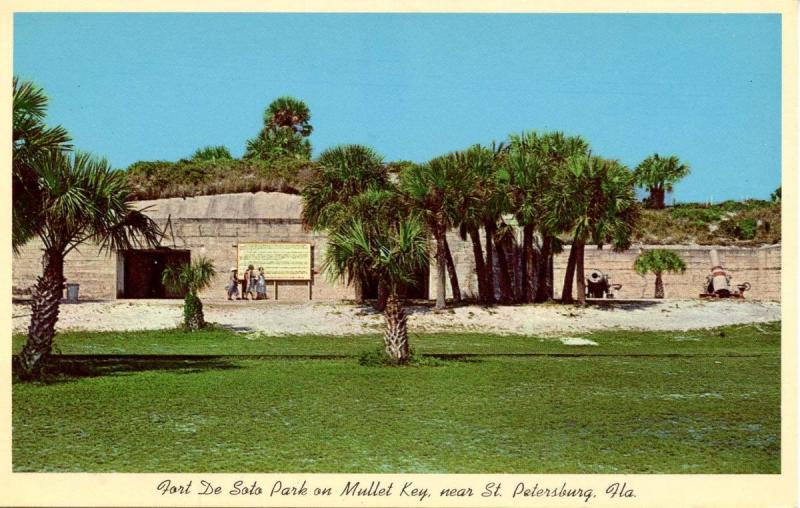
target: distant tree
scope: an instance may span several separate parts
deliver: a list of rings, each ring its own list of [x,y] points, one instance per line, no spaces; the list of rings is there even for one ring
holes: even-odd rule
[[[637,166],[634,172],[635,181],[637,185],[649,191],[649,196],[646,201],[647,207],[655,209],[664,209],[664,204],[665,192],[672,192],[674,184],[689,174],[690,170],[688,165],[681,162],[677,156],[662,157],[657,154],[648,157]]]
[[[210,161],[222,159],[233,159],[232,155],[225,146],[220,145],[218,146],[208,146],[196,150],[190,158],[195,161]]]
[[[252,158],[266,160],[270,160],[280,157],[291,157],[309,160],[311,156],[311,145],[308,139],[313,130],[310,123],[311,115],[308,106],[302,101],[293,97],[283,96],[273,101],[266,109],[264,115],[264,126],[256,137],[247,142],[244,158],[248,159]]]
[[[414,217],[397,221],[383,220],[368,226],[359,218],[353,219],[329,236],[324,268],[332,279],[337,279],[351,272],[354,266],[366,266],[388,290],[388,300],[384,313],[386,327],[383,335],[385,352],[392,362],[397,365],[407,364],[410,358],[407,323],[407,319],[402,301],[398,295],[398,288],[413,281],[414,273],[428,262],[427,245],[427,234],[421,222]]]
[[[649,272],[654,273],[656,277],[655,282],[655,298],[664,298],[664,288],[662,278],[663,272],[682,273],[686,270],[686,264],[678,254],[673,251],[664,249],[654,249],[640,254],[635,261],[634,266],[635,271],[641,275],[644,275]]]
[[[771,201],[775,203],[779,203],[781,202],[782,192],[782,186],[780,186],[773,192],[772,192],[770,197]]]
[[[157,245],[162,233],[154,221],[140,211],[132,208],[124,172],[113,171],[107,161],[79,152],[71,156],[61,151],[51,150],[47,157],[37,158],[32,167],[38,177],[30,192],[37,199],[35,221],[27,226],[41,240],[43,249],[43,272],[38,278],[34,288],[28,339],[18,359],[24,376],[34,376],[42,363],[50,354],[64,286],[64,260],[68,253],[90,241],[98,245],[101,252],[115,252],[138,247],[145,248]]]
[[[203,328],[207,325],[204,320],[203,305],[197,294],[202,290],[209,287],[216,273],[212,261],[202,257],[197,260],[183,265],[168,265],[162,273],[162,282],[170,291],[181,292],[185,293],[184,298],[184,326],[186,330],[195,331]]]

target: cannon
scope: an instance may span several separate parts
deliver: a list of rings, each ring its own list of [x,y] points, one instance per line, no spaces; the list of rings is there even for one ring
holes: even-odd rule
[[[591,269],[586,279],[586,296],[592,298],[613,298],[614,296],[613,291],[621,290],[622,284],[611,284],[609,276],[597,269]]]
[[[704,292],[700,294],[700,297],[711,298],[743,298],[745,292],[752,287],[748,281],[737,285],[735,290],[732,289],[730,282],[732,277],[721,265],[717,251],[713,248],[710,252],[711,266],[710,274],[706,276],[706,281],[704,285]]]

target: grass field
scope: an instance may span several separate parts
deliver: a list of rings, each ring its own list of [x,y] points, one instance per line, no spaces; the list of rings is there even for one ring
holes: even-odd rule
[[[359,352],[379,346],[379,336],[336,338],[320,337],[248,338],[223,330],[193,334],[174,332],[63,334],[57,339],[61,353],[98,355],[90,376],[66,378],[52,384],[16,383],[13,388],[13,467],[15,471],[358,472],[653,473],[778,473],[780,469],[780,323],[669,333],[611,331],[586,335],[599,346],[563,346],[557,338],[507,337],[472,334],[419,335],[411,338],[418,353],[475,355],[440,361],[437,366],[398,368],[363,367],[355,360]],[[198,355],[193,358],[158,360],[127,355]],[[21,347],[22,337],[14,337],[14,351]],[[344,358],[311,358],[336,354]]]

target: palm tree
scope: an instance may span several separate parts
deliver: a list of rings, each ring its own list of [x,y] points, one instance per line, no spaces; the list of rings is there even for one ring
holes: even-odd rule
[[[330,235],[326,254],[324,268],[331,279],[338,279],[352,271],[354,266],[368,266],[370,271],[388,288],[388,301],[384,311],[386,328],[383,335],[385,352],[394,364],[399,365],[408,363],[410,356],[407,325],[407,319],[402,301],[398,296],[398,290],[402,285],[412,282],[415,272],[428,262],[427,247],[427,236],[421,222],[414,217],[397,221],[381,221],[382,227],[367,227],[358,217]]]
[[[566,170],[557,174],[556,187],[562,189],[562,195],[553,194],[547,197],[546,202],[553,211],[550,227],[572,232],[573,239],[565,275],[562,299],[564,303],[572,302],[573,279],[577,278],[577,296],[579,304],[585,304],[584,249],[587,241],[591,241],[601,248],[605,242],[611,242],[616,250],[628,249],[633,228],[638,217],[638,209],[635,197],[632,173],[618,161],[589,156],[578,156],[569,160]]]
[[[686,269],[686,264],[678,254],[673,251],[665,249],[655,249],[641,253],[634,262],[634,269],[638,274],[643,275],[650,272],[656,275],[654,298],[664,299],[664,288],[662,278],[662,273],[666,272],[677,273],[683,273]]]
[[[202,303],[198,296],[199,291],[208,288],[216,274],[212,261],[202,257],[197,260],[187,264],[179,265],[168,265],[162,273],[162,283],[171,291],[185,293],[184,300],[184,328],[190,331],[195,331],[206,327]]]
[[[321,170],[313,174],[302,191],[303,203],[302,219],[306,228],[317,231],[334,230],[354,217],[366,220],[381,218],[376,213],[384,214],[392,210],[398,211],[397,202],[390,203],[386,195],[379,196],[373,193],[393,190],[382,156],[370,148],[362,145],[340,145],[325,150],[318,159]],[[363,303],[363,289],[370,274],[364,269],[354,269],[347,274],[355,284],[357,302]],[[356,199],[363,194],[367,194],[362,200]],[[376,207],[382,208],[377,212]]]
[[[488,149],[479,145],[474,145],[467,150],[454,154],[455,159],[461,171],[471,173],[474,185],[468,191],[472,194],[461,207],[461,213],[458,219],[459,233],[463,241],[470,237],[478,282],[479,297],[480,303],[489,304],[494,303],[494,288],[493,277],[489,276],[492,268],[485,260],[479,231],[489,219],[491,213],[489,204],[494,193],[495,183],[493,176],[493,153]],[[491,238],[487,237],[487,253],[491,261],[490,251],[492,246]]]
[[[288,96],[276,98],[264,111],[264,126],[257,136],[247,142],[244,158],[248,159],[252,158],[271,160],[277,157],[286,156],[307,159],[311,158],[311,145],[308,139],[314,128],[310,125],[311,114],[308,106],[301,100]]]
[[[29,81],[21,82],[15,76],[13,80],[12,165],[13,169],[12,184],[12,246],[15,251],[36,235],[37,222],[41,212],[42,204],[38,198],[36,190],[38,177],[36,166],[42,160],[48,157],[51,151],[69,151],[72,147],[68,144],[70,139],[66,130],[60,126],[48,128],[44,123],[48,98],[42,89]]]
[[[47,156],[37,159],[32,167],[38,178],[33,188],[28,191],[37,198],[37,214],[27,226],[43,243],[43,272],[34,286],[30,323],[27,342],[19,356],[19,362],[25,375],[33,375],[42,360],[49,357],[64,286],[64,260],[67,254],[82,244],[91,241],[98,245],[101,252],[119,251],[136,247],[151,247],[158,244],[160,233],[158,226],[143,213],[132,208],[129,201],[130,194],[124,173],[112,170],[107,161],[79,152],[72,156],[53,149]]]
[[[549,227],[559,222],[560,216],[548,203],[561,197],[560,190],[554,182],[557,174],[566,170],[567,163],[570,159],[587,155],[589,150],[588,143],[579,136],[567,136],[560,132],[539,133],[535,132],[525,132],[518,135],[511,135],[508,153],[504,165],[505,176],[508,180],[513,209],[518,223],[523,227],[523,249],[521,273],[523,282],[521,300],[525,302],[550,300],[552,296],[552,260],[559,242],[555,236],[562,231]],[[538,251],[534,249],[534,235],[537,230],[541,239],[541,245]]]
[[[446,287],[447,253],[446,232],[460,221],[458,217],[462,210],[468,207],[465,202],[471,195],[468,191],[474,187],[471,173],[460,170],[456,154],[451,154],[432,159],[427,163],[406,168],[400,175],[399,186],[410,209],[421,214],[428,226],[436,241],[437,291],[436,309],[444,309],[446,305],[445,298]],[[460,293],[454,271],[451,270],[451,279],[454,301],[460,299]]]
[[[219,145],[217,146],[208,146],[196,150],[193,154],[191,158],[194,161],[209,161],[233,159],[233,158],[229,150],[225,146]]]
[[[635,169],[634,176],[637,185],[648,190],[650,194],[647,200],[648,208],[663,209],[664,205],[665,192],[672,192],[674,184],[689,174],[690,168],[676,156],[661,157],[656,153],[642,161]]]

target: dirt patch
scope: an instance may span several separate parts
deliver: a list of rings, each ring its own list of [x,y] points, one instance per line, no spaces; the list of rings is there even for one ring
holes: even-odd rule
[[[417,332],[471,331],[504,334],[553,334],[608,329],[685,330],[736,324],[781,320],[781,305],[775,302],[733,301],[668,300],[595,304],[587,307],[564,306],[555,304],[496,307],[464,306],[437,312],[429,307],[413,306],[408,308],[410,331]],[[383,316],[370,307],[347,304],[312,303],[298,304],[267,302],[205,302],[206,319],[245,333],[260,332],[272,335],[309,334],[346,335],[380,332],[383,324]],[[171,328],[180,324],[182,317],[182,301],[108,301],[62,305],[57,328],[61,330],[116,331]],[[29,305],[14,303],[13,308],[13,327],[15,332],[26,332],[30,317]]]

